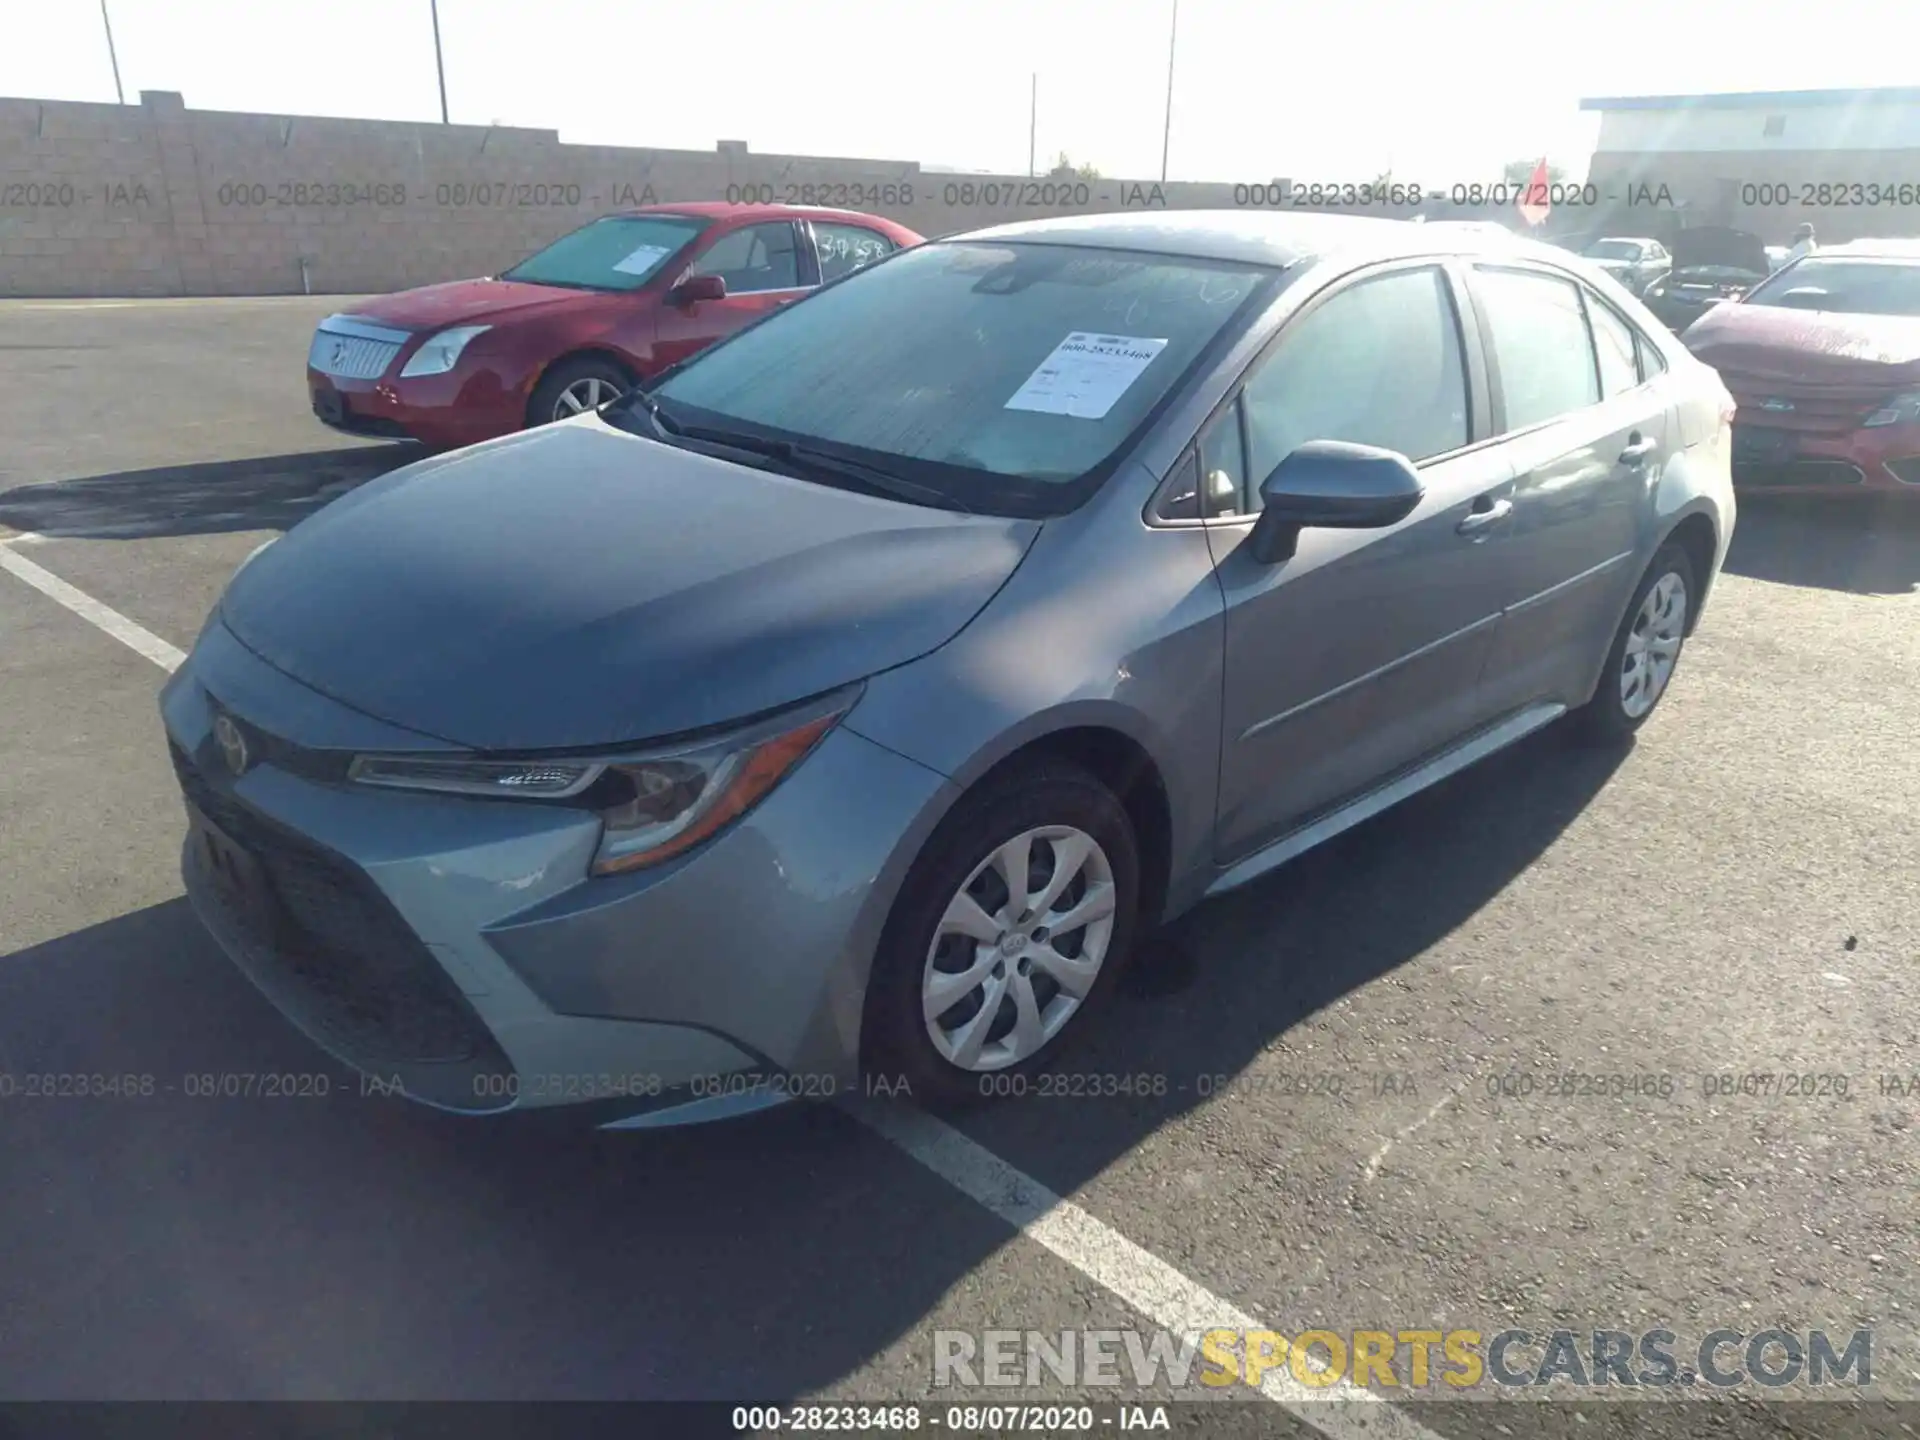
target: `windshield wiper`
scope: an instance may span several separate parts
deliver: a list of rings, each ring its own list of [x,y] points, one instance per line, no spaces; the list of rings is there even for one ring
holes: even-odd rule
[[[636,385],[622,396],[609,403],[603,413],[616,414],[636,405],[645,412],[657,437],[666,442],[684,433],[681,426],[669,419],[660,403],[647,391]]]
[[[684,426],[676,428],[676,434],[777,460],[803,471],[831,474],[852,481],[871,492],[885,497],[972,514],[968,506],[945,492],[904,479],[890,471],[855,460],[841,457],[798,442],[768,438],[741,432],[703,427]]]

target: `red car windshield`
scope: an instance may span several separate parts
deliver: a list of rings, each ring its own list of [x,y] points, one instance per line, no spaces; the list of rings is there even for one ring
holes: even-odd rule
[[[1920,264],[1897,260],[1824,258],[1815,256],[1774,275],[1768,282],[1750,292],[1743,303],[1842,313],[1920,317]]]
[[[569,288],[617,292],[631,291],[644,284],[712,222],[696,218],[670,215],[607,216],[567,235],[505,272],[501,279]]]

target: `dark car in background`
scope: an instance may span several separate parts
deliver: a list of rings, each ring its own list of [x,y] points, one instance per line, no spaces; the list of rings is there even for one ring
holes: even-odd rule
[[[1648,286],[1668,273],[1672,265],[1672,256],[1658,240],[1640,237],[1603,237],[1591,242],[1580,252],[1635,295],[1643,295]]]
[[[1860,241],[1820,250],[1785,267],[1736,303],[1717,306],[1687,332],[1683,342],[1696,356],[1718,370],[1738,406],[1734,434],[1734,475],[1737,485],[1799,491],[1907,492],[1920,498],[1920,241]]]
[[[922,239],[908,228],[874,215],[812,207],[691,203],[649,207],[603,217],[562,237],[499,276],[430,285],[383,297],[321,321],[309,348],[308,381],[312,409],[323,422],[348,433],[420,440],[437,448],[453,448],[592,410],[783,304]]]
[[[1685,329],[1716,305],[1735,299],[1765,279],[1773,269],[1759,236],[1730,227],[1702,226],[1681,230],[1673,241],[1670,272],[1647,287],[1640,297],[1662,322],[1678,333]]]

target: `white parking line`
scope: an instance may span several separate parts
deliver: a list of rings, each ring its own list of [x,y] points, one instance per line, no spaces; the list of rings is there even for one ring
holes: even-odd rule
[[[1181,1336],[1196,1336],[1217,1328],[1245,1332],[1269,1328],[948,1125],[927,1114],[892,1103],[859,1099],[844,1104],[847,1112],[955,1188],[1116,1296],[1161,1328]],[[1439,1436],[1372,1392],[1346,1382],[1316,1390],[1300,1383],[1285,1367],[1263,1373],[1256,1393],[1332,1440],[1440,1440]]]
[[[10,543],[0,544],[0,569],[6,570],[170,673],[185,660],[184,652],[21,555]]]
[[[1183,1337],[1220,1329],[1245,1332],[1268,1327],[932,1115],[892,1103],[856,1100],[843,1105],[847,1113],[963,1194],[1131,1306],[1156,1325]],[[1265,1372],[1256,1392],[1331,1440],[1443,1440],[1376,1394],[1345,1382],[1323,1389],[1309,1388],[1284,1368]],[[9,542],[0,542],[0,566],[171,674],[183,662],[185,653],[19,554]]]

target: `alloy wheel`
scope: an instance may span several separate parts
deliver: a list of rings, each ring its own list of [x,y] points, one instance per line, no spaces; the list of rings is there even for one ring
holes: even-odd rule
[[[624,392],[622,388],[607,380],[596,376],[586,376],[566,387],[557,397],[551,418],[556,421],[597,409],[620,397]]]
[[[940,1056],[964,1071],[998,1071],[1030,1058],[1056,1038],[1093,989],[1111,945],[1117,894],[1110,860],[1093,836],[1071,826],[1044,826],[1027,830],[1003,843],[977,865],[946,907],[928,951],[923,971],[922,1006],[926,1030]]]
[[[1619,680],[1622,710],[1634,720],[1649,712],[1664,691],[1676,664],[1684,633],[1688,601],[1686,583],[1678,573],[1668,571],[1648,590],[1637,612],[1625,645]]]

